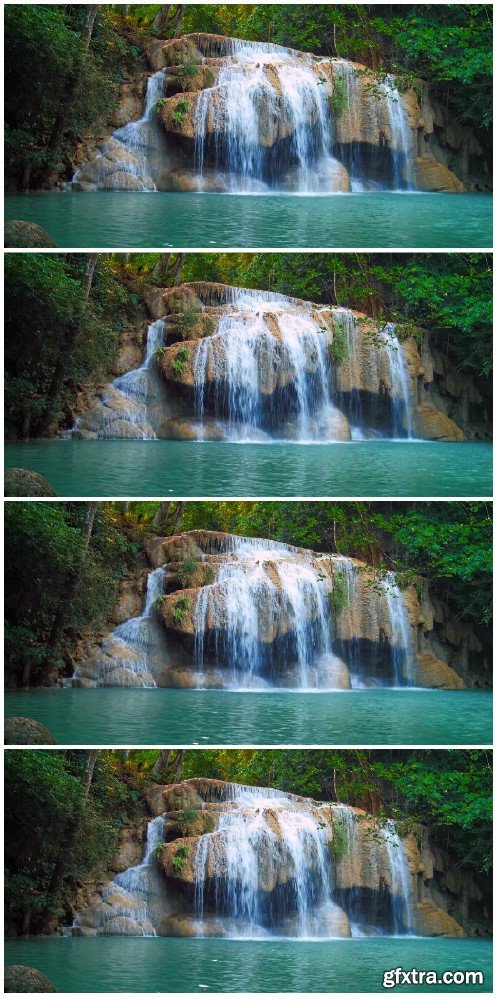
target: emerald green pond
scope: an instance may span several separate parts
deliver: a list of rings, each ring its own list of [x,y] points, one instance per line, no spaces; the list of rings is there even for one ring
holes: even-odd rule
[[[66,440],[36,441],[26,443],[8,443],[5,447],[5,467],[20,467],[40,473],[52,484],[58,495],[72,497],[163,497],[169,495],[191,497],[360,497],[490,497],[492,493],[492,444],[482,442],[444,443],[409,441],[359,441],[330,444],[303,444],[293,443],[239,444],[224,442],[141,441],[104,440],[90,441]]]
[[[5,693],[5,715],[30,717],[44,724],[60,744],[147,745],[245,745],[378,745],[475,745],[492,743],[492,692],[479,690],[447,691],[381,689],[333,692],[268,691],[264,692],[236,691],[117,688],[76,689],[45,688]]]
[[[387,992],[490,992],[492,988],[492,941],[482,939],[376,938],[318,941],[274,939],[250,940],[108,937],[92,938],[38,938],[6,941],[5,956],[7,964],[25,964],[39,969],[47,975],[59,992],[159,992],[163,993],[184,992],[382,992],[383,971],[401,967],[405,970],[434,970],[440,975],[445,971],[482,971],[484,976],[484,986],[404,986]]]
[[[317,196],[273,194],[263,195],[103,192],[87,193],[58,191],[10,195],[5,198],[5,219],[20,219],[41,225],[60,248],[217,248],[227,247],[346,248],[492,248],[492,196],[488,194],[434,194],[386,192]]]

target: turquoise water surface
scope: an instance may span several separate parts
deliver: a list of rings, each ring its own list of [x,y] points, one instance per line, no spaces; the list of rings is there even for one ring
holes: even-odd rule
[[[102,192],[88,193],[56,191],[9,195],[5,199],[6,219],[21,219],[41,225],[60,248],[174,247],[179,248],[252,247],[321,248],[492,248],[492,196],[488,194],[463,194],[459,195],[385,192],[320,196],[286,195],[278,193],[268,195]]]
[[[484,986],[438,986],[439,992],[492,991],[492,941],[483,939],[389,938],[380,937],[319,941],[273,939],[253,940],[108,937],[91,938],[36,938],[6,941],[5,958],[8,964],[25,964],[43,971],[60,992],[261,992],[382,992],[383,971],[401,967],[406,970],[434,970],[440,975],[445,971],[480,971],[484,977]],[[436,992],[436,986],[404,986],[386,992]]]
[[[104,497],[161,497],[170,495],[192,497],[239,497],[244,496],[297,497],[490,497],[492,493],[492,444],[480,442],[446,443],[407,441],[360,441],[330,444],[267,443],[263,444],[236,444],[227,442],[34,440],[26,443],[8,443],[5,447],[6,467],[22,467],[39,473],[49,480],[59,496]]]
[[[265,692],[204,690],[106,688],[86,689],[43,688],[5,693],[5,715],[24,716],[43,723],[60,744],[145,745],[289,745],[293,744],[314,745],[475,745],[492,743],[492,692],[479,690],[447,691],[378,689],[334,692],[311,692],[274,690]]]

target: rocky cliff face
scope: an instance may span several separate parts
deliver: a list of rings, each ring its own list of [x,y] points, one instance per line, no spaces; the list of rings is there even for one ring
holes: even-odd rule
[[[194,282],[167,289],[154,289],[147,298],[153,322],[148,329],[143,364],[102,388],[73,428],[75,437],[148,437],[215,440],[270,437],[335,441],[376,436],[458,441],[489,436],[487,405],[471,378],[456,371],[431,345],[428,331],[416,330],[411,337],[401,328],[379,324],[355,310],[317,304],[278,294],[205,282]],[[115,369],[121,373],[126,363],[137,363],[137,338],[131,337],[125,340]]]
[[[155,538],[147,548],[151,569],[140,615],[135,594],[128,597],[134,617],[125,621],[125,606],[120,613],[120,622],[91,655],[76,666],[74,683],[81,686],[154,685],[173,687],[285,687],[338,689],[372,685],[456,688],[488,684],[487,654],[476,634],[452,615],[429,593],[424,579],[401,590],[392,574],[381,575],[360,560],[322,554],[261,539],[247,539],[215,532],[195,531],[167,538]]]
[[[274,790],[234,785],[211,779],[192,779],[171,786],[153,786],[147,795],[151,820],[147,826],[125,831],[121,850],[113,866],[114,880],[86,889],[78,896],[73,933],[80,935],[155,933],[168,936],[284,935],[294,937],[343,937],[411,932],[423,936],[461,937],[490,930],[482,892],[469,873],[436,848],[424,827],[413,834],[400,835],[393,821],[381,821],[360,809],[337,803],[324,803]]]
[[[332,192],[385,187],[451,192],[487,188],[491,182],[481,157],[482,150],[471,130],[460,126],[430,98],[427,84],[400,93],[392,76],[381,81],[364,66],[341,59],[323,58],[278,46],[199,33],[167,41],[155,41],[147,55],[156,74],[155,102],[144,104],[166,141],[159,157],[157,142],[134,144],[123,130],[81,153],[85,159],[73,181],[81,191],[102,187],[138,190],[153,186],[160,190],[201,191],[281,189]],[[136,105],[143,81],[134,88],[125,87],[117,123],[143,121]],[[145,144],[151,149],[144,163]]]

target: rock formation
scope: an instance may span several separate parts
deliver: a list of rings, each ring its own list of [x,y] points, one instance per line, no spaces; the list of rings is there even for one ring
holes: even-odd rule
[[[319,802],[273,789],[244,786],[203,778],[149,789],[148,804],[153,818],[149,823],[140,861],[136,850],[141,831],[125,831],[122,848],[114,864],[115,878],[79,897],[72,933],[86,936],[100,934],[155,934],[167,936],[273,936],[339,938],[377,933],[461,937],[476,930],[476,908],[483,895],[470,874],[453,865],[430,841],[427,830],[420,828],[418,843],[414,833],[401,835],[394,820],[379,820],[361,809],[342,804]]]
[[[379,324],[355,310],[318,304],[274,293],[204,282],[195,282],[149,292],[148,307],[152,318],[141,353],[138,337],[127,331],[114,370],[119,376],[87,401],[71,432],[76,438],[163,438],[193,440],[260,440],[266,438],[336,441],[375,437],[413,437],[429,440],[458,441],[487,435],[488,420],[485,404],[471,377],[457,372],[430,344],[425,330],[413,335],[391,324]]]
[[[340,689],[378,685],[441,688],[461,688],[474,685],[486,670],[486,653],[473,629],[456,620],[429,592],[424,579],[401,590],[393,573],[382,574],[363,562],[348,557],[322,554],[271,541],[207,531],[195,531],[152,540],[147,552],[151,568],[141,614],[137,589],[124,601],[113,632],[106,635],[91,655],[77,663],[73,683],[79,686],[147,686],[252,689],[278,687]]]
[[[401,93],[392,75],[381,80],[362,64],[313,55],[276,45],[199,33],[163,41],[155,41],[147,53],[154,75],[149,78],[142,116],[137,104],[142,82],[123,87],[122,101],[114,123],[120,126],[114,134],[85,149],[85,158],[72,180],[76,190],[106,189],[196,191],[246,191],[279,190],[335,193],[384,187],[458,193],[467,189],[488,187],[489,180],[481,160],[481,147],[470,129],[458,125],[443,108],[434,103],[424,82]]]

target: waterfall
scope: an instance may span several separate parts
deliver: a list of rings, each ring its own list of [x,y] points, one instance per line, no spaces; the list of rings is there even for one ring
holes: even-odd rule
[[[109,173],[109,159],[106,155],[111,148],[115,165],[114,171],[117,175],[116,189],[124,188],[123,178],[118,175],[128,174],[139,182],[138,188],[134,185],[131,190],[155,191],[156,187],[151,175],[156,173],[157,161],[161,161],[164,139],[155,119],[155,104],[163,96],[165,79],[162,71],[149,76],[142,117],[138,120],[117,129],[113,134],[109,144],[93,161],[93,178],[100,186],[104,181],[109,189],[115,187],[113,180],[113,172]],[[75,172],[72,183],[85,179],[86,164]],[[98,176],[100,165],[102,169],[102,177]]]
[[[226,417],[230,423],[229,438],[239,440],[279,426],[287,421],[297,421],[292,435],[301,441],[321,437],[321,428],[331,408],[329,344],[330,332],[321,317],[321,310],[307,304],[261,292],[250,295],[246,289],[235,290],[229,307],[221,316],[214,334],[199,341],[195,350],[193,365],[196,415],[203,422],[209,399],[217,417]]]
[[[255,686],[256,681],[280,682],[280,671],[287,670],[292,686],[303,688],[332,687],[332,669],[337,664],[330,643],[330,633],[327,576],[314,567],[312,556],[301,554],[300,558],[286,546],[264,540],[235,538],[234,552],[219,565],[215,583],[201,588],[198,593],[194,610],[196,666],[201,676],[212,658],[220,666],[227,666],[229,674],[227,687]],[[274,655],[271,644],[278,638],[284,653]],[[207,649],[207,632],[214,622],[212,646]]]
[[[331,899],[327,826],[319,826],[318,818],[301,803],[283,793],[271,789],[236,787],[232,806],[221,813],[215,833],[203,835],[199,840],[194,858],[196,914],[200,918],[204,917],[206,885],[217,858],[223,857],[224,877],[215,879],[215,910],[241,921],[247,934],[277,920],[291,910],[297,914],[297,937],[308,936],[308,919],[315,909]],[[282,889],[281,898],[272,906],[266,896],[273,883]]]
[[[405,932],[411,933],[412,923],[412,898],[410,878],[408,864],[401,839],[397,833],[395,824],[393,820],[389,820],[380,831],[386,843],[391,876],[392,894],[391,892],[392,908],[393,931],[396,935]]]
[[[101,891],[102,905],[90,907],[77,916],[72,929],[73,933],[78,933],[83,928],[90,927],[95,934],[134,934],[140,936],[156,936],[155,925],[165,912],[167,900],[167,890],[156,861],[156,848],[163,840],[165,817],[161,815],[148,823],[145,850],[142,862],[116,875],[112,882],[105,885]]]
[[[155,353],[158,348],[163,346],[165,327],[164,320],[158,320],[149,325],[147,333],[146,350],[143,362],[139,368],[124,374],[115,379],[112,385],[124,398],[127,404],[121,417],[137,426],[142,431],[144,439],[154,438],[155,434],[150,424],[149,409],[161,396],[163,385],[157,370],[155,359]]]
[[[160,568],[149,573],[148,577],[145,604],[141,615],[117,626],[112,633],[110,644],[117,640],[124,646],[123,666],[139,677],[144,687],[156,687],[151,671],[152,660],[161,648],[163,644],[163,634],[156,618],[154,607],[156,599],[163,594],[164,569]],[[105,643],[102,649],[107,649]]]
[[[165,397],[165,388],[155,361],[155,351],[164,344],[165,320],[158,320],[149,325],[147,332],[145,355],[141,366],[118,377],[103,391],[101,401],[93,408],[78,418],[73,428],[63,436],[84,435],[89,429],[95,438],[137,438],[145,440],[155,438],[155,427],[164,419]]]
[[[389,616],[391,636],[391,654],[393,670],[394,686],[400,685],[402,680],[407,680],[411,685],[413,678],[413,646],[410,627],[402,593],[397,583],[394,573],[389,572],[382,583]]]
[[[324,938],[412,933],[413,888],[405,848],[392,819],[381,820],[343,803],[322,802],[272,788],[191,779],[165,791],[166,813],[149,822],[143,860],[100,886],[87,906],[77,914],[72,930],[76,934],[123,934],[148,935],[186,933],[192,936]],[[192,803],[195,799],[194,818],[183,828],[187,804]],[[183,858],[182,866],[175,863],[175,858]]]
[[[398,89],[393,75],[387,75],[386,80],[381,85],[381,89],[385,93],[390,124],[392,161],[393,165],[393,182],[396,189],[406,188],[413,191],[412,153],[413,147],[411,131],[409,127],[407,115],[402,97]]]
[[[385,348],[388,360],[391,386],[392,431],[393,437],[403,437],[412,438],[412,405],[409,381],[408,368],[402,346],[395,334],[395,327],[394,323],[388,323],[380,335],[382,344]]]
[[[303,54],[299,64],[296,53],[281,46],[233,39],[231,43],[231,53],[225,58],[214,87],[201,91],[197,99],[195,111],[195,167],[201,177],[205,166],[207,125],[209,118],[214,122],[216,167],[226,169],[231,177],[230,190],[252,190],[252,181],[277,182],[282,173],[282,163],[274,176],[268,176],[265,161],[265,132],[279,129],[279,137],[288,136],[290,141],[289,164],[298,166],[297,186],[300,191],[312,191],[318,188],[317,172],[313,168],[316,162],[329,156],[331,144],[329,107],[325,91],[313,69],[313,57]]]

